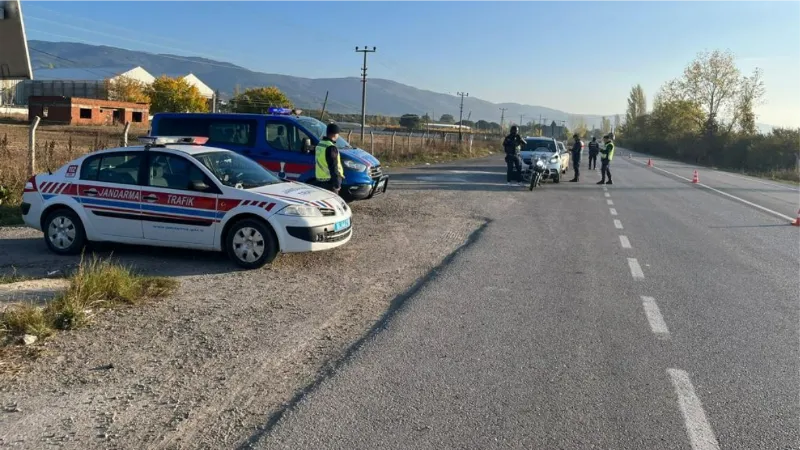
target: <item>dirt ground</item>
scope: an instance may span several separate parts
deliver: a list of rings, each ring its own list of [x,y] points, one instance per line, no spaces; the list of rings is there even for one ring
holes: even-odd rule
[[[0,377],[0,447],[37,449],[52,446],[74,449],[115,448],[234,448],[241,445],[333,364],[383,316],[394,300],[462,244],[485,222],[458,205],[458,192],[396,191],[381,198],[354,204],[354,240],[337,250],[312,254],[283,255],[270,267],[255,271],[239,271],[220,254],[135,248],[112,248],[113,256],[147,273],[176,276],[182,283],[177,295],[154,304],[102,312],[90,328],[62,334],[45,342],[44,353],[21,374]],[[35,276],[70,268],[78,259],[56,257],[47,252],[39,232],[8,227],[0,230],[0,271]]]

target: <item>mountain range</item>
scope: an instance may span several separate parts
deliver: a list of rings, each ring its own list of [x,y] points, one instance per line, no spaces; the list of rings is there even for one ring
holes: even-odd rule
[[[329,91],[327,110],[335,113],[352,114],[360,113],[361,103],[361,81],[358,77],[313,79],[294,76],[257,72],[229,63],[204,58],[142,52],[107,46],[99,46],[80,43],[29,40],[32,69],[59,68],[84,68],[140,66],[155,76],[162,74],[192,73],[210,87],[218,91],[223,99],[231,96],[238,85],[241,90],[252,87],[275,86],[282,91],[300,108],[319,109]],[[406,114],[430,114],[434,119],[449,113],[458,119],[460,97],[419,89],[386,79],[370,78],[367,85],[367,113],[394,116]],[[568,126],[576,118],[573,114],[547,107],[514,103],[495,103],[468,96],[464,100],[464,118],[474,120],[482,119],[499,123],[501,113],[500,108],[506,108],[505,114],[506,122],[518,122],[521,114],[525,117],[524,121],[547,119],[548,124],[552,121],[567,121]],[[581,115],[588,124],[600,125],[601,115]],[[613,114],[608,118],[613,121]]]

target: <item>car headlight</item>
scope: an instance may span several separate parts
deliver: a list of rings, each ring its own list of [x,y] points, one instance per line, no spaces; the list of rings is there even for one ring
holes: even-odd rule
[[[310,217],[323,217],[322,213],[317,207],[304,205],[290,205],[281,211],[280,214],[289,216]]]
[[[342,162],[344,166],[350,169],[358,172],[362,172],[366,170],[367,166],[363,164],[359,163],[350,160],[346,160]]]
[[[550,162],[551,164],[560,162],[558,157],[552,157],[550,160]]]

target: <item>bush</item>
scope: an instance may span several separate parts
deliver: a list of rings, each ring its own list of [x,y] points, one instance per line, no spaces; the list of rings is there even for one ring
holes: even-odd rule
[[[7,337],[6,344],[25,334],[34,335],[41,339],[48,337],[56,330],[67,330],[79,328],[89,323],[88,310],[100,307],[112,307],[118,305],[133,305],[149,299],[163,297],[172,293],[177,286],[177,281],[168,278],[143,276],[136,274],[128,268],[106,260],[93,259],[88,265],[82,261],[77,270],[69,279],[69,286],[66,291],[42,308],[32,305],[24,304],[12,305],[0,314],[0,329]]]

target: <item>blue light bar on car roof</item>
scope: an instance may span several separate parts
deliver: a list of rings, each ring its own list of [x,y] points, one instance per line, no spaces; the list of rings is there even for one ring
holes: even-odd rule
[[[270,114],[277,115],[291,115],[293,110],[288,108],[270,107],[269,110],[268,110]]]

